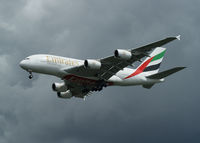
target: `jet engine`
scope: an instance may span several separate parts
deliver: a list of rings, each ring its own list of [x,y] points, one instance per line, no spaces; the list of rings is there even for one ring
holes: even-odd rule
[[[100,62],[96,60],[88,59],[89,60],[85,60],[84,63],[84,67],[90,69],[95,70],[99,70],[101,67],[101,62]]]
[[[60,98],[68,98],[68,99],[72,97],[73,95],[71,91],[69,90],[65,91],[67,92],[57,92],[57,96]]]
[[[66,86],[64,82],[62,83],[53,83],[52,86],[53,91],[62,92],[69,90],[68,89],[68,87]]]
[[[132,53],[126,50],[121,49],[117,49],[116,51],[115,49],[114,56],[117,58],[119,58],[123,60],[130,60],[132,57]]]

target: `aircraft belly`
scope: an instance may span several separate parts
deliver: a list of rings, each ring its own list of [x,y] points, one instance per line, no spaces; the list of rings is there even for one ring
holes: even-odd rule
[[[145,79],[133,78],[131,79],[123,79],[120,81],[116,81],[115,80],[114,85],[125,86],[130,86],[139,85],[145,82]]]

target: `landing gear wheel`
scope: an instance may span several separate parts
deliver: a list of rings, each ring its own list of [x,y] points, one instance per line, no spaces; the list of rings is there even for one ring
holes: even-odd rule
[[[33,77],[33,75],[29,75],[29,79],[32,79]]]
[[[100,91],[104,88],[101,87],[97,90]]]
[[[32,79],[33,78],[32,71],[28,71],[29,73],[29,79]]]

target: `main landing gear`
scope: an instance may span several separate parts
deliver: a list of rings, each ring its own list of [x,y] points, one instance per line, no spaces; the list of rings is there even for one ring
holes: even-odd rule
[[[107,85],[106,82],[103,80],[99,80],[96,87],[92,88],[91,92],[92,91],[100,91],[105,87],[106,89]]]

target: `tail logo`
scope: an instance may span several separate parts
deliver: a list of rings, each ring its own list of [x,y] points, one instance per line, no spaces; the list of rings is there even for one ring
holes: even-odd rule
[[[163,58],[164,55],[166,51],[165,49],[164,51],[157,55],[152,57],[151,58],[147,60],[137,68],[135,72],[128,76],[123,79],[127,79],[137,75],[143,72],[144,71],[148,71],[158,69],[160,65],[160,63],[156,65],[154,65],[147,67],[149,64],[149,63],[160,59]]]

